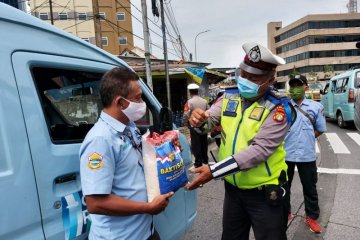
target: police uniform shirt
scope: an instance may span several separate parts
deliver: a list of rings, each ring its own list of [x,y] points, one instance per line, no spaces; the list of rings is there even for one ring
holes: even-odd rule
[[[297,116],[296,120],[289,130],[287,135],[285,139],[285,144],[286,158],[285,156],[286,161],[299,162],[308,162],[315,161],[316,159],[315,141],[314,128],[319,132],[326,132],[326,121],[323,112],[323,105],[315,101],[311,100],[305,98],[302,102],[299,107],[308,114],[315,124],[313,126],[310,120],[301,112],[296,108]],[[297,105],[292,99],[291,102],[295,107]]]
[[[140,202],[147,202],[147,193],[143,168],[141,149],[135,146],[140,146],[140,136],[135,125],[132,121],[126,126],[103,111],[98,121],[87,135],[80,149],[80,167],[82,190],[84,195],[105,194],[113,194],[129,200]],[[92,222],[89,239],[132,239],[136,240],[141,239],[147,239],[151,234],[150,228],[152,220],[152,216],[148,214],[139,214],[127,216],[112,216],[91,214],[91,218]]]
[[[286,114],[281,122],[275,121],[274,116],[276,111],[274,108],[269,114],[263,123],[259,131],[248,148],[240,152],[235,153],[233,157],[237,164],[240,170],[244,170],[256,167],[260,163],[266,160],[279,146],[282,143],[290,125],[287,122],[287,118]],[[210,126],[215,126],[220,123],[221,117],[223,97],[221,99],[212,105],[208,111],[210,115],[208,121]],[[254,103],[242,98],[242,101],[246,101],[244,105],[248,106]]]

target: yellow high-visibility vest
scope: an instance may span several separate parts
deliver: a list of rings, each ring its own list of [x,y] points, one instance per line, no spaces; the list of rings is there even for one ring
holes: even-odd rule
[[[269,114],[276,106],[272,101],[263,99],[258,102],[255,102],[244,111],[242,115],[242,104],[240,96],[237,94],[225,94],[223,101],[221,118],[222,134],[222,139],[219,152],[219,161],[244,150],[249,146],[261,127],[263,123]],[[278,148],[266,160],[250,170],[245,171],[241,171],[233,175],[227,176],[224,180],[237,187],[243,189],[250,189],[269,184],[279,184],[278,179],[282,170],[287,171],[287,165],[285,162],[285,155],[286,153],[283,147],[284,143],[283,141]]]

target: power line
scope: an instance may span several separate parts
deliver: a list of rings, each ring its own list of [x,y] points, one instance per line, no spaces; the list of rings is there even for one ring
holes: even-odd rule
[[[125,9],[125,11],[126,11],[140,23],[142,24],[144,23],[135,16],[128,10],[125,8],[128,8],[124,6],[117,0],[116,1],[121,7]],[[161,36],[161,35],[150,28],[149,29],[152,33],[153,31],[153,33],[161,38],[164,36]],[[173,44],[175,43],[170,41],[170,40],[166,40],[172,43]]]
[[[144,40],[143,38],[127,30],[126,29],[119,26],[111,21],[107,19],[103,19],[107,22],[115,26],[116,27],[117,27],[130,34],[142,40]],[[163,50],[163,48],[153,43],[150,44],[152,45],[162,50]],[[169,53],[176,57],[180,57],[178,56],[172,52],[168,50]],[[172,48],[171,50],[173,50]]]
[[[65,30],[78,25],[85,22],[90,20],[93,19],[93,15],[91,18],[89,15],[88,19],[82,21],[70,26],[63,29],[64,30]]]
[[[67,4],[65,5],[63,9],[59,14],[63,13],[63,12],[65,9],[65,7],[66,9],[71,0],[68,0]]]
[[[31,14],[36,10],[42,6],[44,4],[49,2],[49,0],[47,0],[45,1],[38,6],[33,9],[30,13]],[[46,6],[41,7],[43,8]]]

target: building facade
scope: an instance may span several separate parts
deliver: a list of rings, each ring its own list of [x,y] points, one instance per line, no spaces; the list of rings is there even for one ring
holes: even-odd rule
[[[53,24],[59,28],[64,30],[84,40],[93,44],[96,44],[95,36],[96,36],[93,8],[92,0],[63,0],[51,1],[52,5],[52,14],[51,14],[49,1],[39,0],[30,1],[31,14],[51,24],[51,17],[53,20]],[[133,47],[132,23],[130,2],[125,0],[117,0],[113,1],[107,0],[103,0],[99,2],[100,33],[102,48],[112,54],[119,55],[124,49]]]
[[[0,0],[0,2],[7,4],[18,9],[22,11],[25,11],[26,13],[26,7],[27,1],[23,0]]]
[[[360,13],[347,13],[343,14],[328,14],[308,15],[292,23],[285,27],[282,27],[282,22],[270,22],[267,27],[268,31],[268,46],[272,51],[286,60],[286,64],[277,67],[277,82],[283,82],[288,80],[288,75],[292,73],[300,73],[308,77],[309,80],[326,80],[338,73],[345,71],[350,68],[360,65],[360,50],[356,48],[356,42],[360,41]]]
[[[132,49],[134,46],[133,38],[131,8],[130,1],[126,0],[99,0],[99,13],[101,17],[101,31],[102,43],[103,49],[111,53],[116,55],[120,55],[125,49]]]

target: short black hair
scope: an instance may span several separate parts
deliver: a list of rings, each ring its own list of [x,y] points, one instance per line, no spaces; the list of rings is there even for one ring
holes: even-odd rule
[[[198,95],[199,92],[198,89],[190,89],[189,91],[190,95]]]
[[[116,67],[111,70],[105,73],[102,78],[100,82],[100,96],[103,107],[109,107],[116,96],[121,96],[127,98],[131,90],[130,87],[130,81],[135,81],[139,80],[139,76],[134,72],[124,67]]]

